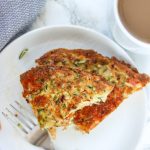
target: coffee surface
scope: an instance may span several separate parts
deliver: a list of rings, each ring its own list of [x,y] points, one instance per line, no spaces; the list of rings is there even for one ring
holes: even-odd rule
[[[145,42],[150,43],[150,0],[118,0],[118,4],[119,14],[122,22],[126,29],[134,36],[140,40],[144,41]]]

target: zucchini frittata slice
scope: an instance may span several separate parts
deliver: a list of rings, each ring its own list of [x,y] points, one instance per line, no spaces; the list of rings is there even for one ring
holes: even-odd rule
[[[38,66],[28,71],[21,75],[20,79],[24,90],[23,95],[26,99],[31,105],[38,119],[41,128],[47,128],[63,126],[67,126],[70,122],[72,118],[74,113],[78,110],[82,109],[83,107],[98,103],[99,102],[105,102],[109,93],[113,90],[113,86],[109,84],[106,80],[99,76],[90,74],[90,73],[82,71],[78,69],[72,69],[64,67],[48,66]]]
[[[88,50],[78,49],[72,50],[61,48],[60,48],[48,52],[38,59],[36,61],[37,64],[42,66],[43,65],[68,66],[66,67],[74,68],[78,68],[85,71],[90,72],[90,73],[103,76],[109,83],[116,86],[120,88],[124,88],[123,96],[126,98],[130,94],[137,90],[141,89],[144,86],[149,82],[149,77],[145,74],[140,74],[137,70],[137,69],[131,67],[131,65],[127,64],[123,61],[121,61],[115,58],[116,57],[109,58],[100,54],[93,50]]]
[[[123,61],[121,61],[114,57],[111,58],[103,56],[104,55],[99,54],[93,50],[89,50],[77,49],[73,50],[61,48],[60,48],[48,52],[38,59],[36,61],[37,64],[41,66],[45,65],[66,66],[72,68],[78,68],[80,69],[88,72],[95,75],[99,75],[106,79],[111,85],[115,86],[114,90],[111,93],[108,98],[106,102],[99,102],[99,104],[96,104],[92,106],[88,106],[83,108],[84,109],[79,110],[75,113],[74,122],[78,127],[84,131],[88,132],[92,129],[109,114],[117,108],[122,101],[126,98],[132,93],[140,89],[145,86],[149,81],[150,83],[150,78],[148,75],[144,74],[140,74],[136,69],[132,67],[128,64]]]

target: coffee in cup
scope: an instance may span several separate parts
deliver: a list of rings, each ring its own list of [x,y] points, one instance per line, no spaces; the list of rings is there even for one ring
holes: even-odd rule
[[[112,18],[114,15],[114,19],[112,19],[112,23],[110,27],[111,27],[113,37],[116,42],[126,50],[136,53],[150,55],[150,0],[114,0],[114,12]]]
[[[150,0],[118,0],[118,8],[119,16],[123,24],[128,31],[134,36],[140,40],[144,42],[150,43]]]

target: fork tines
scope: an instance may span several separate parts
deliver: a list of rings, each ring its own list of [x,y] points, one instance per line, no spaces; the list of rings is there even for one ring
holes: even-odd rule
[[[6,106],[5,111],[2,112],[3,116],[15,127],[21,131],[25,134],[27,135],[29,133],[37,126],[37,122],[35,118],[30,114],[28,112],[18,101],[15,101],[15,102],[11,104],[7,107]]]

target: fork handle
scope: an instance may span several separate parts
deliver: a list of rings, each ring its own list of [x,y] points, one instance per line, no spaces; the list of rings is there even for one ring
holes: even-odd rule
[[[27,136],[27,140],[32,144],[37,146],[41,146],[42,144],[46,139],[47,137],[48,139],[48,134],[47,130],[41,130],[38,126],[36,127],[35,127],[33,131],[28,135]],[[53,145],[52,147],[52,143],[49,137],[49,145],[47,146],[51,147],[47,149],[50,150],[54,150]]]
[[[48,137],[48,136],[47,132],[45,132],[37,139],[36,140],[33,144],[37,146],[40,146]]]
[[[51,144],[50,138],[47,132],[46,131],[44,135],[43,133],[43,137],[39,138],[40,139],[36,141],[35,144],[36,146],[40,146],[45,149],[46,150],[55,150],[52,143]],[[49,148],[46,147],[41,144],[48,138],[49,138]],[[43,146],[41,146],[41,145],[42,145]]]

